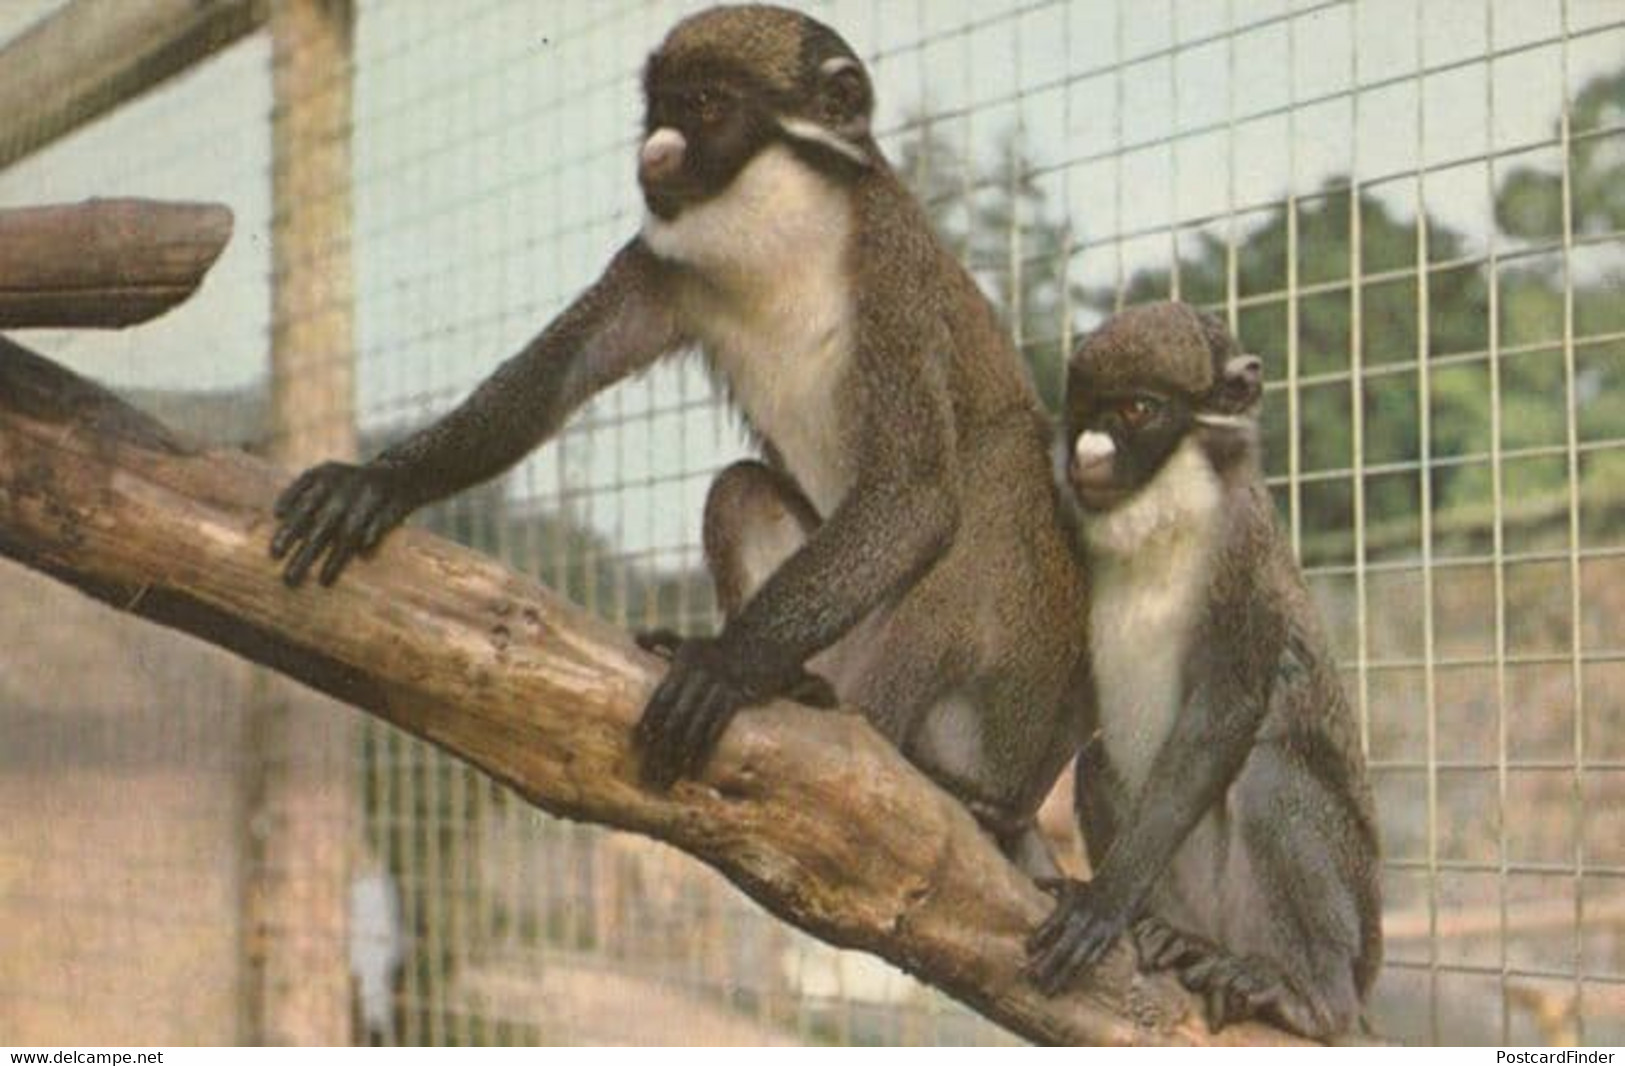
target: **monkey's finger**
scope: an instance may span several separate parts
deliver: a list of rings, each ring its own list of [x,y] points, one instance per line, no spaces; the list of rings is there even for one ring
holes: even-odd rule
[[[1050,914],[1026,939],[1026,949],[1029,954],[1037,954],[1048,950],[1065,928],[1069,909],[1058,905]]]
[[[1026,947],[1030,954],[1045,950],[1061,933],[1073,915],[1082,904],[1082,899],[1078,892],[1076,882],[1068,878],[1041,878],[1037,883],[1039,887],[1056,899],[1056,905],[1045,920],[1028,938]]]
[[[709,752],[705,742],[711,733],[713,722],[718,716],[726,716],[728,695],[721,686],[708,683],[687,692],[685,700],[675,714],[669,745],[678,777],[692,777],[698,772]]]
[[[705,729],[704,716],[711,701],[716,698],[716,688],[708,679],[698,675],[691,675],[689,683],[685,685],[673,707],[667,724],[665,741],[666,755],[672,765],[674,777],[689,776],[700,759],[697,750]]]
[[[1210,954],[1213,949],[1201,939],[1182,932],[1157,919],[1156,923],[1167,936],[1152,952],[1151,968],[1157,970],[1182,969],[1199,961]]]
[[[1061,935],[1052,946],[1040,954],[1036,962],[1035,979],[1041,990],[1050,995],[1056,994],[1077,974],[1088,967],[1092,961],[1090,957],[1096,923],[1083,916],[1075,916],[1065,927]]]
[[[301,474],[280,493],[274,505],[273,512],[276,517],[284,518],[298,508],[303,498],[319,485],[324,480],[321,475],[321,468],[310,468]]]
[[[1026,946],[1029,954],[1037,954],[1048,951],[1066,930],[1073,916],[1073,908],[1064,902],[1055,907],[1047,918],[1028,937]]]
[[[300,584],[314,563],[327,549],[340,527],[344,511],[343,502],[333,495],[326,501],[318,515],[313,527],[305,537],[303,543],[284,569],[284,582],[291,587]]]
[[[335,538],[318,575],[319,584],[325,587],[331,586],[349,562],[359,552],[359,545],[354,539],[341,535]]]
[[[692,675],[687,671],[674,667],[668,670],[649,698],[634,732],[634,741],[647,748],[655,748],[665,741],[668,726],[667,722],[680,689],[691,680]]]
[[[318,576],[319,583],[324,586],[331,586],[352,558],[362,550],[365,530],[382,505],[382,498],[375,488],[364,487],[346,510],[332,539],[330,550]]]
[[[1234,986],[1228,986],[1225,991],[1224,1013],[1219,1030],[1227,1025],[1241,1021],[1251,1016],[1253,1012],[1250,1000],[1245,991]]]
[[[642,649],[669,659],[673,658],[684,638],[674,630],[669,628],[657,628],[659,629],[639,631],[634,636],[635,643]]]
[[[1247,1016],[1247,1003],[1245,994],[1232,983],[1228,981],[1217,982],[1208,998],[1214,1002],[1208,1021],[1210,1032],[1217,1033],[1227,1026]]]
[[[1133,936],[1138,968],[1141,973],[1153,972],[1167,967],[1169,956],[1173,954],[1175,934],[1171,927],[1157,919],[1145,919],[1136,925]]]
[[[358,546],[365,531],[372,521],[384,509],[385,501],[382,493],[370,484],[362,483],[351,496],[343,516],[338,535],[341,539],[356,542]]]
[[[1221,959],[1216,953],[1202,957],[1179,971],[1178,978],[1182,986],[1191,992],[1204,993],[1217,984]]]
[[[377,546],[384,536],[402,522],[409,512],[409,508],[397,501],[386,501],[373,511],[359,537],[360,551],[369,555]]]
[[[648,703],[635,735],[643,750],[642,774],[645,782],[658,789],[668,789],[681,774],[681,764],[673,745],[674,733],[678,726],[677,715],[695,687],[705,682],[690,670],[675,669],[669,672]]]
[[[322,514],[322,510],[328,499],[326,487],[313,482],[288,507],[279,509],[279,516],[282,522],[272,539],[270,550],[273,558],[280,559],[296,544],[305,539]]]
[[[1069,929],[1069,935],[1050,953],[1043,958],[1042,963],[1035,975],[1035,983],[1045,995],[1053,996],[1064,990],[1078,974],[1087,967],[1083,958],[1084,946],[1079,938],[1083,936],[1083,929]]]
[[[633,731],[633,740],[636,745],[649,749],[653,740],[661,731],[659,719],[663,713],[661,708],[666,700],[666,692],[672,680],[670,669],[656,686],[645,706],[641,715]]]
[[[328,537],[324,536],[313,536],[305,541],[289,561],[284,569],[283,578],[285,584],[290,587],[296,587],[302,583],[309,571],[326,547]]]
[[[1210,1033],[1216,1033],[1220,1031],[1226,1022],[1226,993],[1221,987],[1215,986],[1206,990],[1202,997],[1204,1019]]]
[[[685,764],[684,773],[689,776],[696,776],[713,754],[722,737],[742,706],[736,693],[724,686],[717,689],[705,705],[699,718],[697,742],[690,748]]]

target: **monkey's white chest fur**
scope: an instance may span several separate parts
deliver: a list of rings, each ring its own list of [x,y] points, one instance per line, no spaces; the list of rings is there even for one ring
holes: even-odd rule
[[[691,329],[753,427],[770,441],[821,515],[832,512],[852,483],[854,457],[846,453],[837,397],[852,357],[853,308],[846,254],[851,225],[849,201],[844,191],[796,158],[787,148],[775,145],[761,151],[719,195],[664,222],[651,216],[644,225],[644,240],[657,255],[688,265],[699,279],[683,297]]]
[[[1185,699],[1183,665],[1199,607],[1206,593],[1221,498],[1221,486],[1196,445],[1188,439],[1141,492],[1116,509],[1084,519],[1083,531],[1095,583],[1091,609],[1091,648],[1096,676],[1102,737],[1109,759],[1132,794],[1139,794],[1157,753],[1182,708]]]

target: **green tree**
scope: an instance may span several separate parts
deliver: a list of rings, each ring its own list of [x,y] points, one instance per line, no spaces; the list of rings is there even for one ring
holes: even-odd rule
[[[1482,271],[1462,268],[1427,273],[1425,303],[1415,267],[1423,240],[1416,221],[1402,218],[1385,202],[1365,193],[1359,198],[1358,286],[1354,282],[1353,203],[1346,181],[1332,180],[1314,195],[1284,204],[1241,240],[1235,255],[1236,288],[1243,304],[1235,322],[1242,345],[1265,360],[1267,381],[1279,384],[1289,377],[1288,357],[1296,340],[1296,427],[1303,506],[1303,530],[1309,535],[1347,531],[1354,522],[1353,370],[1356,354],[1362,367],[1360,402],[1363,465],[1378,470],[1366,476],[1366,523],[1413,522],[1421,502],[1422,396],[1418,367],[1435,357],[1484,349],[1488,300]],[[1461,456],[1487,444],[1483,433],[1486,390],[1471,375],[1433,368],[1429,381],[1430,457]],[[1182,299],[1220,309],[1226,300],[1230,262],[1224,238],[1204,231],[1177,264]],[[1273,390],[1265,405],[1265,457],[1270,474],[1289,471],[1293,396]],[[1125,304],[1165,298],[1174,290],[1172,269],[1136,271],[1125,286]],[[1426,247],[1430,263],[1453,260],[1465,254],[1462,236],[1436,223],[1427,226]],[[1431,470],[1430,488],[1436,509],[1462,497],[1459,468],[1444,466]],[[1118,303],[1113,289],[1087,291],[1084,305],[1105,315]],[[1294,257],[1299,295],[1294,339],[1287,291]],[[1357,298],[1361,315],[1358,353],[1352,327]],[[1295,250],[1288,211],[1297,210]]]
[[[1573,230],[1579,236],[1611,235],[1625,229],[1625,158],[1617,135],[1608,133],[1625,121],[1625,69],[1590,81],[1573,100],[1568,114],[1571,137],[1568,163]],[[1533,241],[1560,237],[1562,230],[1563,193],[1561,172],[1524,164],[1509,173],[1498,191],[1495,207],[1497,224],[1506,235]],[[1561,142],[1561,123],[1553,122],[1553,141]]]
[[[955,255],[964,260],[969,248],[970,221],[967,206],[976,180],[965,160],[949,140],[941,125],[929,113],[921,112],[905,121],[905,134],[897,152],[896,171],[921,203],[935,231]]]
[[[1497,191],[1495,210],[1499,228],[1523,258],[1501,272],[1502,345],[1523,350],[1510,358],[1512,390],[1502,389],[1509,447],[1536,447],[1566,442],[1568,412],[1563,343],[1565,332],[1564,283],[1572,286],[1572,335],[1574,342],[1574,413],[1576,434],[1582,446],[1625,436],[1625,343],[1610,339],[1625,331],[1625,256],[1617,235],[1625,230],[1625,156],[1617,129],[1625,119],[1625,73],[1625,69],[1590,80],[1575,97],[1569,109],[1568,198],[1573,250],[1565,259],[1564,174],[1558,165],[1523,164],[1508,172]],[[1625,498],[1625,449],[1587,449],[1580,458],[1581,485],[1591,501],[1582,511],[1590,532],[1618,528],[1618,501]],[[1567,468],[1561,460],[1529,463],[1540,475],[1526,478],[1538,490],[1559,489]],[[1552,138],[1561,145],[1562,123],[1554,121]]]
[[[940,237],[974,274],[1017,341],[1044,402],[1051,411],[1058,410],[1073,309],[1080,304],[1084,291],[1066,276],[1073,243],[1069,226],[1056,218],[1017,128],[1001,136],[993,160],[981,168],[965,158],[927,115],[913,119],[897,153],[897,171],[922,203]]]
[[[1039,182],[1018,127],[1001,136],[993,163],[985,170],[971,213],[970,262],[990,291],[1032,372],[1042,400],[1052,412],[1059,410],[1064,384],[1064,367],[1072,334],[1073,309],[1083,300],[1083,288],[1068,278],[1068,263],[1074,244],[1069,224],[1053,217],[1047,194]]]

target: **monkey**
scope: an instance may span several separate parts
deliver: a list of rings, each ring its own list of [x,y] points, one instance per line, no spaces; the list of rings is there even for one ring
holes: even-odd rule
[[[271,551],[293,587],[317,565],[325,585],[419,506],[501,472],[544,441],[590,396],[669,354],[698,349],[763,453],[722,470],[706,495],[702,543],[724,620],[716,636],[648,637],[670,662],[634,730],[646,783],[661,790],[698,773],[739,709],[792,694],[854,706],[917,767],[960,800],[1013,860],[1035,876],[1056,870],[1032,817],[1087,731],[1076,693],[1088,642],[1068,621],[1083,612],[1087,584],[1062,522],[1063,497],[1049,470],[1049,425],[1029,376],[988,299],[940,241],[872,138],[873,89],[864,65],[835,30],[801,13],[762,4],[711,8],[679,21],[645,63],[646,113],[636,171],[646,209],[639,232],[621,247],[597,281],[448,415],[364,464],[324,463],[296,478],[278,500]]]
[[[1046,994],[1055,994],[1128,931],[1143,971],[1170,970],[1200,999],[1210,1028],[1257,1016],[1317,1039],[1340,1035],[1356,1021],[1381,960],[1379,857],[1373,804],[1356,727],[1301,573],[1279,531],[1258,455],[1263,363],[1242,350],[1219,318],[1175,302],[1124,310],[1085,338],[1069,361],[1064,413],[1067,482],[1078,506],[1079,532],[1092,583],[1090,639],[1099,728],[1078,756],[1074,802],[1094,872],[1091,881],[1046,880],[1058,903],[1029,939],[1029,975]]]

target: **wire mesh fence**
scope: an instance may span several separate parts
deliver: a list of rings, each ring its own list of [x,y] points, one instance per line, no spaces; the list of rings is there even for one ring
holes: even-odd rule
[[[1063,357],[1082,333],[1125,304],[1172,295],[1219,311],[1266,364],[1266,460],[1280,510],[1336,643],[1367,749],[1384,835],[1387,961],[1369,1011],[1376,1032],[1410,1041],[1625,1043],[1625,522],[1625,4],[1617,0],[1311,0],[842,1],[808,5],[863,53],[876,82],[882,145],[1001,310],[1053,404]],[[824,947],[772,919],[706,869],[650,841],[551,820],[469,769],[376,723],[334,732],[346,800],[315,815],[347,857],[336,897],[264,848],[299,812],[264,803],[266,784],[317,754],[267,743],[294,696],[221,655],[114,618],[9,567],[0,572],[0,806],[11,833],[0,851],[0,1030],[31,1040],[224,1041],[261,1038],[265,1005],[292,976],[266,963],[295,942],[309,968],[338,968],[342,1037],[363,1042],[998,1042],[1010,1036],[871,958]],[[647,2],[365,0],[355,8],[350,61],[308,72],[293,96],[273,97],[274,67],[299,61],[256,34],[166,86],[0,173],[0,204],[130,193],[223,200],[238,213],[237,237],[199,296],[164,321],[123,335],[38,334],[29,341],[197,434],[269,451],[315,409],[272,420],[268,350],[323,305],[272,303],[289,276],[348,263],[353,281],[328,294],[350,315],[358,447],[366,455],[442,413],[588,283],[642,215],[633,179],[641,59],[689,5]],[[697,366],[673,364],[601,396],[547,447],[498,480],[430,510],[424,524],[492,553],[618,623],[705,630],[716,613],[696,541],[708,478],[748,446]],[[274,197],[273,127],[340,84],[353,94],[347,140],[348,237],[272,259],[289,207]],[[0,3],[0,37],[53,8]],[[300,207],[339,192],[301,187]]]

